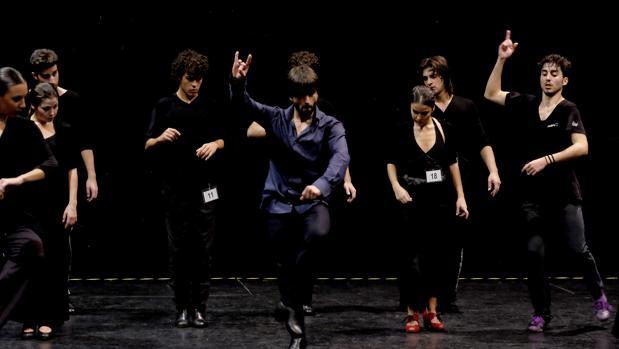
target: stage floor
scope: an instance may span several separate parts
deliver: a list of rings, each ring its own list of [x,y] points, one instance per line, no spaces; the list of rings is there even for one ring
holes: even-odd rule
[[[398,296],[395,279],[318,279],[315,289],[314,305],[318,315],[306,319],[309,348],[611,348],[615,348],[618,342],[610,333],[615,313],[610,321],[602,324],[596,320],[583,281],[578,279],[552,279],[552,290],[554,318],[549,329],[543,334],[530,334],[525,331],[531,310],[524,281],[517,279],[466,279],[461,281],[459,291],[460,314],[445,314],[443,318],[448,332],[409,334],[404,333],[404,313],[396,310]],[[277,282],[272,279],[247,279],[219,278],[214,280],[207,314],[208,326],[203,329],[179,329],[172,326],[175,313],[167,281],[142,279],[71,280],[72,299],[79,311],[58,330],[55,338],[47,342],[20,340],[18,333],[22,325],[11,321],[0,332],[0,348],[91,348],[288,348],[289,338],[284,326],[273,319],[273,310],[278,298]],[[615,308],[619,299],[619,280],[613,278],[606,280],[607,295]]]

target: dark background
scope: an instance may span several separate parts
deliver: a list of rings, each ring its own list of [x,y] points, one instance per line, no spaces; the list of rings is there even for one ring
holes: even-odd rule
[[[177,84],[169,78],[170,64],[178,52],[188,47],[209,55],[212,75],[207,82],[208,93],[223,98],[235,50],[254,56],[247,88],[256,99],[265,103],[285,105],[287,101],[283,86],[289,53],[299,50],[315,51],[321,59],[321,96],[333,103],[346,127],[352,160],[351,171],[359,198],[351,205],[345,204],[342,192],[333,201],[333,228],[319,268],[321,276],[395,276],[399,226],[394,211],[395,204],[381,153],[388,134],[385,130],[406,115],[406,94],[416,81],[416,68],[421,58],[441,53],[450,62],[456,94],[476,100],[493,141],[504,188],[483,216],[486,223],[474,236],[466,236],[464,276],[521,276],[524,245],[516,225],[513,204],[513,150],[526,140],[526,135],[514,134],[498,109],[482,99],[484,88],[506,29],[512,29],[512,39],[521,45],[505,67],[503,89],[539,93],[537,61],[552,51],[570,57],[575,69],[564,95],[579,105],[589,137],[590,155],[578,164],[585,197],[585,217],[588,239],[604,275],[617,275],[615,211],[618,191],[613,167],[618,147],[616,110],[613,106],[616,63],[608,52],[614,44],[609,11],[602,7],[562,8],[552,5],[519,6],[518,10],[449,5],[439,8],[414,4],[394,6],[377,2],[371,7],[335,10],[312,3],[299,3],[287,10],[254,5],[249,7],[215,6],[203,11],[189,7],[182,13],[163,11],[150,15],[128,9],[104,15],[88,13],[73,15],[30,12],[27,20],[15,17],[4,19],[4,32],[0,55],[0,66],[14,66],[29,75],[27,61],[34,48],[52,47],[60,56],[61,86],[79,92],[89,103],[84,115],[95,122],[96,156],[100,196],[95,205],[79,208],[87,227],[74,235],[74,276],[166,276],[167,249],[162,217],[143,153],[144,136],[151,108],[159,97],[177,90]],[[273,276],[256,215],[266,168],[263,142],[243,140],[240,131],[226,139],[225,181],[221,186],[223,209],[216,245],[215,276]],[[551,267],[556,274],[579,275],[578,271],[554,257]]]

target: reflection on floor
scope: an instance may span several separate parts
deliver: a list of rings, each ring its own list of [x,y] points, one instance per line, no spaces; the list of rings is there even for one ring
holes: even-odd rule
[[[349,279],[317,280],[315,290],[314,305],[318,315],[307,318],[307,336],[310,348],[600,348],[613,348],[618,342],[610,333],[614,317],[606,323],[600,323],[594,317],[592,305],[582,280],[564,279],[552,279],[554,320],[545,334],[528,334],[524,330],[529,320],[531,309],[524,280],[469,279],[461,281],[458,304],[463,313],[442,315],[448,333],[433,333],[405,334],[403,321],[404,313],[396,310],[398,296],[395,279]],[[20,324],[10,321],[0,332],[0,348],[150,348],[287,348],[289,339],[283,325],[275,321],[272,315],[278,297],[277,282],[271,279],[245,279],[224,278],[214,280],[207,316],[208,326],[204,329],[176,329],[172,323],[175,313],[171,298],[171,292],[165,280],[75,280],[71,282],[72,298],[79,312],[59,329],[55,338],[47,342],[21,340],[18,335]],[[613,278],[606,281],[608,297],[615,306],[619,300],[619,281]]]

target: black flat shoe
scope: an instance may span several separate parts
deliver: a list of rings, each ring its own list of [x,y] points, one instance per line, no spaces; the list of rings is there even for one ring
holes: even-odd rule
[[[280,322],[284,322],[287,330],[293,337],[299,337],[304,335],[304,316],[300,310],[298,314],[293,308],[286,306],[281,300],[276,307],[275,314],[275,319]]]
[[[175,326],[179,328],[184,328],[189,326],[189,320],[188,313],[187,309],[183,309],[183,310],[178,312],[175,322]]]
[[[199,310],[195,310],[194,313],[194,315],[192,321],[192,326],[198,328],[203,328],[207,326],[207,323],[203,315]]]
[[[38,328],[36,332],[36,337],[40,340],[47,340],[51,339],[54,335],[54,331],[52,327],[44,325],[39,327]],[[47,327],[49,328],[49,332],[42,332],[41,329],[43,327]]]
[[[37,326],[24,325],[22,328],[20,335],[21,339],[25,340],[29,340],[35,338],[35,327]]]

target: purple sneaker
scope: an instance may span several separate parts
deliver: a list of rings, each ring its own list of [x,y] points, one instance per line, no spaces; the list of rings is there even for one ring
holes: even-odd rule
[[[527,330],[530,332],[540,333],[544,331],[546,326],[546,321],[542,316],[538,315],[533,315],[533,316],[530,322],[529,322]]]
[[[610,317],[610,312],[612,311],[613,307],[608,303],[607,298],[604,293],[603,295],[595,301],[593,306],[594,306],[595,313],[596,317],[599,321],[607,321]]]

